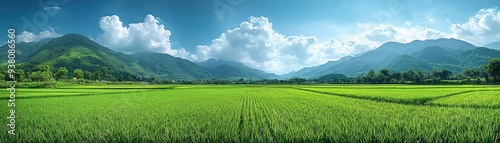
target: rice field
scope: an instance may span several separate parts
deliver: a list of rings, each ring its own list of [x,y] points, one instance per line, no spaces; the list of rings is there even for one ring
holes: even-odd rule
[[[300,86],[295,85],[269,86],[247,86],[227,85],[223,86],[207,85],[162,85],[148,86],[126,85],[124,86],[105,86],[65,87],[54,89],[17,89],[18,99],[16,103],[16,136],[11,136],[6,132],[10,129],[6,126],[1,127],[0,142],[498,142],[500,137],[500,117],[499,96],[500,86],[441,86],[381,85],[322,85]],[[7,104],[8,90],[2,90],[0,113],[7,118],[9,110]]]

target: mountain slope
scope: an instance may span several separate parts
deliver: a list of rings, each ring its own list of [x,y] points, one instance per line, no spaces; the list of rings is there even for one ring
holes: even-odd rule
[[[335,61],[329,61],[326,63],[322,65],[311,67],[304,68],[296,72],[291,73],[287,75],[284,75],[284,77],[289,78],[294,76],[298,77],[309,78],[317,77],[320,76],[325,75],[329,72],[324,72],[326,71],[333,70],[328,68],[330,68],[340,64],[347,61],[354,57],[350,56],[347,56]]]
[[[461,67],[465,68],[469,68],[478,67],[487,64],[490,59],[500,57],[500,50],[496,50],[482,47],[478,47],[474,49],[464,52],[461,54],[461,58],[463,59],[460,64]]]
[[[377,70],[388,66],[402,70],[409,67],[403,63],[406,62],[411,62],[408,64],[414,64],[414,66],[422,68],[429,68],[429,63],[431,67],[451,68],[456,71],[461,70],[459,65],[464,58],[460,57],[460,53],[475,49],[475,46],[464,41],[452,38],[450,39],[440,38],[442,39],[428,40],[417,40],[407,43],[388,42],[382,45],[378,48],[364,53],[355,57],[349,58],[345,61],[339,62],[332,66],[328,66],[325,64],[310,68],[304,68],[303,70],[308,72],[295,72],[286,76],[315,77],[335,73],[345,74],[351,76],[356,76],[367,72],[372,69]],[[329,67],[325,69],[318,69],[318,67]],[[406,54],[409,54],[403,57],[399,57]],[[409,58],[408,55],[414,55]]]
[[[491,43],[484,45],[484,47],[488,47],[487,48],[500,50],[500,42],[495,42]]]
[[[405,54],[406,55],[401,55],[401,56],[397,58],[392,61],[387,66],[387,68],[394,71],[398,71],[400,72],[408,70],[408,69],[417,70],[419,69],[424,71],[428,71],[432,70],[433,66],[428,62],[412,56]]]
[[[148,52],[141,52],[130,55],[135,58],[142,67],[148,72],[152,73],[159,77],[163,78],[176,79],[209,79],[214,77],[207,71],[193,62],[181,58],[170,56],[172,55],[158,53]]]
[[[456,64],[454,65],[461,63],[455,57],[457,56],[455,55],[454,55],[449,52],[443,48],[438,46],[431,46],[423,49],[419,52],[415,54],[417,58],[424,60],[425,60],[431,63],[444,64]]]
[[[231,79],[248,78],[256,77],[260,76],[254,73],[243,71],[240,69],[236,67],[229,65],[224,64],[215,68],[210,70],[210,71],[214,76],[215,78],[222,79]]]
[[[81,69],[85,71],[100,71],[110,75],[127,73],[138,76],[148,75],[137,62],[136,60],[128,55],[118,52],[112,50],[98,44],[81,35],[75,34],[66,34],[68,35],[53,39],[38,49],[24,64],[28,66],[32,66],[42,64],[46,64],[56,68],[61,67],[66,67],[71,72],[76,69]]]
[[[52,39],[44,39],[37,42],[31,42],[27,43],[25,42],[16,43],[16,49],[15,47],[16,53],[16,61],[19,62],[27,61],[29,57],[33,56],[35,53],[37,51],[43,46],[51,40]],[[3,61],[7,61],[8,59],[7,55],[8,55],[7,51],[9,48],[7,44],[6,44],[0,47],[1,52],[0,53],[0,60]]]
[[[251,68],[241,63],[232,61],[218,60],[212,59],[208,59],[208,60],[201,62],[197,63],[197,64],[210,70],[211,73],[217,78],[227,78],[232,76],[226,75],[222,75],[222,73],[241,73],[232,75],[233,76],[241,78],[257,79],[270,78],[280,78],[280,77],[274,74]],[[218,71],[214,69],[222,70],[225,69],[230,71]],[[232,66],[232,68],[226,67],[228,66]]]

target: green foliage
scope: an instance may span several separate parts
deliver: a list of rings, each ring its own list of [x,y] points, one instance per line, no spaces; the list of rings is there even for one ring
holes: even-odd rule
[[[316,82],[321,83],[339,83],[348,79],[348,77],[342,74],[327,74],[329,75],[325,75],[320,77],[316,80]]]
[[[155,53],[151,52],[139,52],[141,53],[136,53],[132,55],[145,70],[161,78],[172,79],[209,79],[213,77],[209,71],[205,69],[190,61],[176,57],[166,54]]]
[[[36,72],[32,72],[29,76],[29,77],[32,81],[41,82],[53,81],[54,80],[50,73],[49,72],[45,72],[37,71]]]
[[[498,90],[498,87],[465,86],[372,86],[361,85],[317,86],[268,86],[264,87],[240,86],[209,86],[205,85],[183,86],[105,85],[98,86],[75,86],[52,89],[19,89],[19,97],[23,102],[16,107],[16,115],[23,118],[16,118],[16,124],[19,129],[15,138],[5,133],[0,135],[0,142],[495,142],[499,139],[498,128],[500,121],[500,111],[497,106],[499,102],[495,91],[486,92],[486,99],[480,99],[485,91],[479,90]],[[8,106],[0,106],[0,114],[8,115]],[[1,99],[8,98],[7,90],[2,90]],[[480,91],[465,93],[455,93],[467,91]]]
[[[55,76],[57,80],[64,79],[66,79],[68,75],[68,69],[67,71],[66,67],[59,67],[59,68],[56,73]]]
[[[491,59],[488,64],[487,67],[488,72],[493,76],[495,82],[496,81],[500,81],[500,58],[493,58],[495,59]]]
[[[83,73],[82,69],[75,69],[73,72],[73,77],[77,79],[83,79],[84,77],[84,71]]]

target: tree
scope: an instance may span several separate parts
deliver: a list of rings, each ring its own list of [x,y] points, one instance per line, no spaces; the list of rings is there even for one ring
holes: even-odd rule
[[[487,70],[489,74],[493,77],[493,81],[500,81],[500,58],[494,58],[490,60],[487,66]]]
[[[68,74],[68,69],[67,71],[66,67],[59,67],[55,75],[55,78],[58,80],[62,79],[66,79]]]
[[[441,74],[436,68],[433,68],[430,73],[430,75],[434,78],[439,78]]]
[[[386,68],[384,68],[380,70],[380,73],[384,74],[383,75],[388,77],[389,75],[389,70]]]
[[[29,78],[33,81],[41,82],[52,81],[54,80],[50,74],[48,73],[50,72],[44,72],[39,71],[35,72],[32,72],[29,76]]]
[[[383,82],[386,83],[387,83],[387,81],[390,75],[389,72],[390,71],[386,68],[384,68],[380,70],[379,73],[382,74],[383,77],[381,77]]]
[[[369,71],[366,78],[367,78],[368,82],[370,83],[374,82],[375,77],[376,79],[376,74],[374,70],[373,69]]]
[[[403,73],[403,78],[407,81],[415,81],[415,76],[416,76],[415,72],[411,69],[409,69],[409,70]]]
[[[380,73],[378,73],[375,79],[377,83],[385,83],[386,81],[386,76],[384,74]]]
[[[31,74],[27,77],[29,78],[33,81],[42,82],[50,81],[54,81],[54,77],[53,79],[52,74],[50,67],[51,66],[45,65],[47,64],[37,65],[37,71],[35,72],[31,72]]]
[[[401,73],[397,72],[396,72],[392,74],[391,74],[390,78],[396,80],[396,83],[399,83],[399,81],[401,78]]]
[[[93,79],[94,80],[101,80],[102,76],[103,78],[103,72],[102,74],[101,70],[95,70],[97,71],[93,72],[93,77],[92,75]]]
[[[82,79],[84,76],[84,71],[83,73],[82,69],[75,69],[73,73],[73,77],[78,79]]]
[[[44,72],[50,72],[51,74],[51,69],[49,65],[43,64],[38,66],[37,67],[37,71]]]
[[[95,79],[93,77],[93,73],[86,70],[85,72],[84,70],[84,78],[90,80]]]
[[[443,79],[449,79],[449,78],[452,74],[452,72],[450,70],[444,69],[440,72],[440,78]]]
[[[415,76],[415,79],[417,83],[422,83],[423,82],[425,78],[423,72],[419,69],[418,69]]]
[[[25,79],[25,74],[24,70],[20,69],[17,69],[15,74],[17,82],[18,81],[24,81]]]
[[[0,80],[3,81],[5,80],[6,76],[5,74],[1,73],[0,74]]]

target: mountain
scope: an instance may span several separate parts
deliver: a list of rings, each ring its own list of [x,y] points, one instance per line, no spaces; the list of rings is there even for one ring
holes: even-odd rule
[[[421,70],[428,71],[432,70],[433,66],[428,62],[415,57],[411,56],[407,54],[404,54],[393,60],[387,66],[387,68],[393,71],[398,71],[400,72],[405,71],[409,69],[416,70],[420,69]]]
[[[348,75],[349,76],[355,76],[366,73],[371,69],[378,70],[387,67],[392,70],[401,71],[406,70],[409,68],[428,70],[434,68],[446,68],[458,73],[464,68],[471,66],[464,65],[464,63],[485,63],[488,57],[496,57],[496,55],[483,56],[494,53],[491,50],[490,53],[480,53],[476,56],[466,53],[476,53],[480,51],[473,45],[464,41],[452,38],[448,39],[442,38],[441,39],[427,40],[417,40],[407,43],[388,42],[375,49],[353,57],[349,56],[342,60],[329,62],[325,64],[313,67],[310,67],[285,75],[289,77],[296,76],[310,78],[316,78],[321,76],[335,73]],[[317,67],[329,67],[327,68],[319,68]]]
[[[16,43],[16,49],[15,47],[16,53],[16,57],[15,57],[17,62],[22,62],[28,60],[28,58],[34,55],[36,51],[37,51],[44,45],[50,41],[52,39],[43,39],[37,42],[24,42]],[[9,48],[7,44],[4,45],[0,47],[0,50],[1,48],[2,52],[0,52],[0,60],[3,61],[7,61],[8,59],[7,55],[9,54],[6,52]]]
[[[493,58],[500,57],[500,50],[491,49],[482,47],[476,47],[478,48],[464,52],[460,55],[461,59],[463,59],[460,64],[461,67],[468,68],[478,67],[479,66],[486,65],[491,58]]]
[[[106,80],[134,80],[134,78],[151,77],[170,79],[237,79],[241,78],[248,79],[282,78],[282,77],[256,69],[251,68],[239,62],[210,59],[204,62],[194,63],[188,60],[164,54],[149,52],[140,52],[129,55],[120,52],[116,52],[106,47],[102,46],[83,36],[76,34],[68,34],[61,37],[52,39],[45,39],[37,42],[25,43],[21,42],[16,45],[16,56],[17,66],[29,73],[34,71],[38,65],[45,64],[51,66],[54,73],[59,67],[67,67],[70,76],[75,69],[80,69],[94,74],[89,76],[97,76]],[[305,78],[317,78],[321,77],[330,79],[340,77],[340,75],[355,76],[367,73],[370,69],[379,70],[386,67],[393,71],[403,71],[410,69],[428,71],[434,68],[441,69],[445,68],[457,73],[464,69],[477,67],[485,65],[489,59],[500,56],[500,50],[491,49],[483,47],[476,47],[469,43],[455,39],[437,39],[435,40],[417,40],[407,43],[388,42],[378,48],[353,57],[347,56],[335,61],[330,61],[318,66],[304,68],[298,71],[285,74],[283,78],[300,77]],[[0,51],[1,60],[7,62],[7,45],[2,45]]]
[[[70,76],[75,69],[81,69],[92,73],[97,72],[98,76],[106,80],[115,80],[119,79],[130,80],[134,77],[152,77],[170,79],[227,79],[242,78],[251,79],[274,78],[279,78],[279,76],[259,70],[250,68],[242,64],[237,62],[217,60],[210,60],[200,63],[194,63],[188,60],[176,57],[170,55],[150,52],[140,52],[129,55],[120,52],[116,52],[93,41],[81,35],[75,34],[68,34],[61,37],[52,39],[44,39],[38,42],[20,43],[16,43],[16,59],[19,67],[30,72],[35,71],[37,66],[42,64],[46,64],[52,67],[53,73],[60,67],[67,67]],[[3,61],[7,61],[7,45],[3,45],[0,49],[5,49],[1,53]],[[207,67],[199,66],[203,65]]]
[[[105,74],[114,75],[120,75],[127,73],[132,75],[143,76],[147,74],[137,62],[136,60],[128,55],[118,52],[116,52],[110,49],[100,45],[89,39],[81,35],[75,34],[68,34],[58,38],[52,39],[48,42],[39,48],[33,48],[34,53],[26,62],[19,64],[33,69],[36,65],[45,64],[56,68],[61,67],[65,67],[71,72],[76,69],[81,69],[85,71],[95,71],[99,70]],[[51,69],[54,71],[57,69]]]
[[[196,64],[191,61],[165,54],[150,52],[139,52],[131,55],[133,57],[138,61],[139,65],[143,68],[148,72],[154,74],[154,75],[162,78],[177,79],[208,79],[213,78],[212,74]]]
[[[487,48],[500,50],[500,42],[495,42],[491,43],[484,45],[484,47],[488,47]]]
[[[240,69],[230,65],[223,64],[215,68],[210,70],[210,71],[214,76],[215,78],[222,79],[231,79],[248,78],[254,78],[259,76],[254,73],[243,71]]]
[[[386,50],[398,53],[399,54],[412,54],[420,51],[427,47],[434,46],[438,46],[443,48],[447,50],[452,50],[463,51],[470,50],[476,47],[476,46],[464,41],[452,38],[448,39],[444,38],[439,38],[441,39],[419,40],[415,40],[409,43],[404,43],[406,44],[394,42],[388,42],[384,44],[375,50],[383,49]]]
[[[280,77],[274,74],[251,68],[239,62],[222,60],[209,59],[207,60],[202,62],[196,63],[199,65],[208,69],[212,74],[216,78],[228,79],[229,78],[233,79],[236,78],[259,79],[270,78],[280,78]]]
[[[290,78],[294,76],[306,78],[312,78],[314,77],[309,75],[315,75],[315,76],[324,71],[328,71],[328,69],[339,64],[349,60],[354,57],[350,56],[347,56],[335,61],[329,61],[326,63],[322,65],[311,67],[307,67],[300,70],[296,72],[292,72],[281,76],[285,78]]]
[[[415,54],[416,57],[420,59],[425,60],[431,63],[446,64],[460,64],[459,60],[457,58],[456,60],[456,55],[453,54],[441,47],[437,46],[429,46],[431,47],[426,47],[419,52]]]

